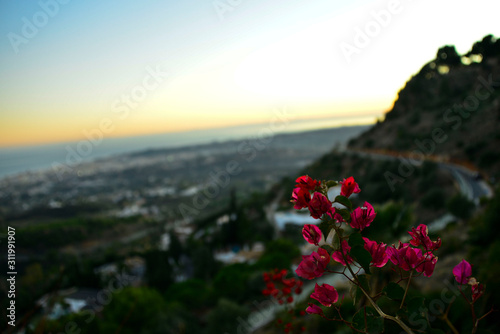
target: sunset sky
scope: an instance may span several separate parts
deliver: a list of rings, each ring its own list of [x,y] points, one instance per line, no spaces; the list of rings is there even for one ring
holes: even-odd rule
[[[453,43],[459,53],[467,52],[474,42],[489,34],[500,36],[499,20],[500,4],[499,0],[455,1],[420,1],[244,0],[197,1],[61,0],[0,0],[0,147],[78,140],[95,129],[106,128],[105,136],[116,137],[270,122],[275,108],[286,107],[295,119],[339,118],[344,124],[372,123],[390,108],[402,86],[425,63],[434,58],[438,47]],[[346,44],[357,49],[346,57]],[[369,33],[363,40],[360,31]]]

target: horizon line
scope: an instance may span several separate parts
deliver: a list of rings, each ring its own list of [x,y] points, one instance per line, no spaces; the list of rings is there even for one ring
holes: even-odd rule
[[[348,122],[333,126],[317,127],[303,130],[279,131],[276,133],[288,133],[312,131],[330,128],[335,128],[361,126],[375,124],[378,118],[375,113],[357,113],[354,115],[330,116],[324,116],[292,119],[287,122],[290,123],[295,123],[302,122],[306,123],[311,122],[339,120],[340,123],[344,119],[373,117],[374,119],[368,122]],[[172,134],[182,134],[209,131],[215,131],[225,129],[233,129],[263,125],[269,124],[271,122],[255,122],[251,123],[247,123],[205,128],[196,128],[184,130],[147,133],[125,135],[117,136],[103,135],[103,139],[117,139],[140,138],[158,136]],[[79,138],[81,139],[73,139],[53,141],[43,142],[36,142],[28,144],[20,143],[22,144],[4,145],[0,144],[0,150],[18,149],[67,144],[80,142],[80,141],[89,139]],[[382,115],[386,114],[382,111]]]

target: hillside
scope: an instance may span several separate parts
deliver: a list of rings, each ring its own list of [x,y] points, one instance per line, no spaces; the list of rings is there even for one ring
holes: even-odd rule
[[[349,143],[349,149],[378,150],[387,150],[428,157],[436,156],[447,161],[471,164],[487,176],[500,177],[500,40],[490,35],[475,43],[470,51],[463,55],[457,54],[454,46],[445,46],[439,49],[435,58],[423,66],[421,70],[409,80],[401,90],[391,110],[386,113],[385,119]]]

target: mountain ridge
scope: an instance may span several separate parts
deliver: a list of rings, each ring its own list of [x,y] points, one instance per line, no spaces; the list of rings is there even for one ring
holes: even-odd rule
[[[448,45],[439,49],[435,58],[423,66],[419,72],[410,78],[399,92],[393,107],[385,115],[385,119],[379,122],[362,134],[349,142],[348,147],[353,150],[382,150],[411,153],[419,157],[437,156],[446,161],[462,161],[473,165],[485,174],[496,178],[500,176],[500,40],[489,35],[473,45],[470,51],[463,55],[457,53],[454,46]]]

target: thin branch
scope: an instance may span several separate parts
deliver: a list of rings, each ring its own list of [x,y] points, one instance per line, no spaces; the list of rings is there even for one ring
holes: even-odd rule
[[[401,310],[404,304],[405,298],[406,298],[409,287],[411,280],[413,272],[413,270],[411,270],[410,273],[407,284],[403,298],[400,305],[400,308]]]

